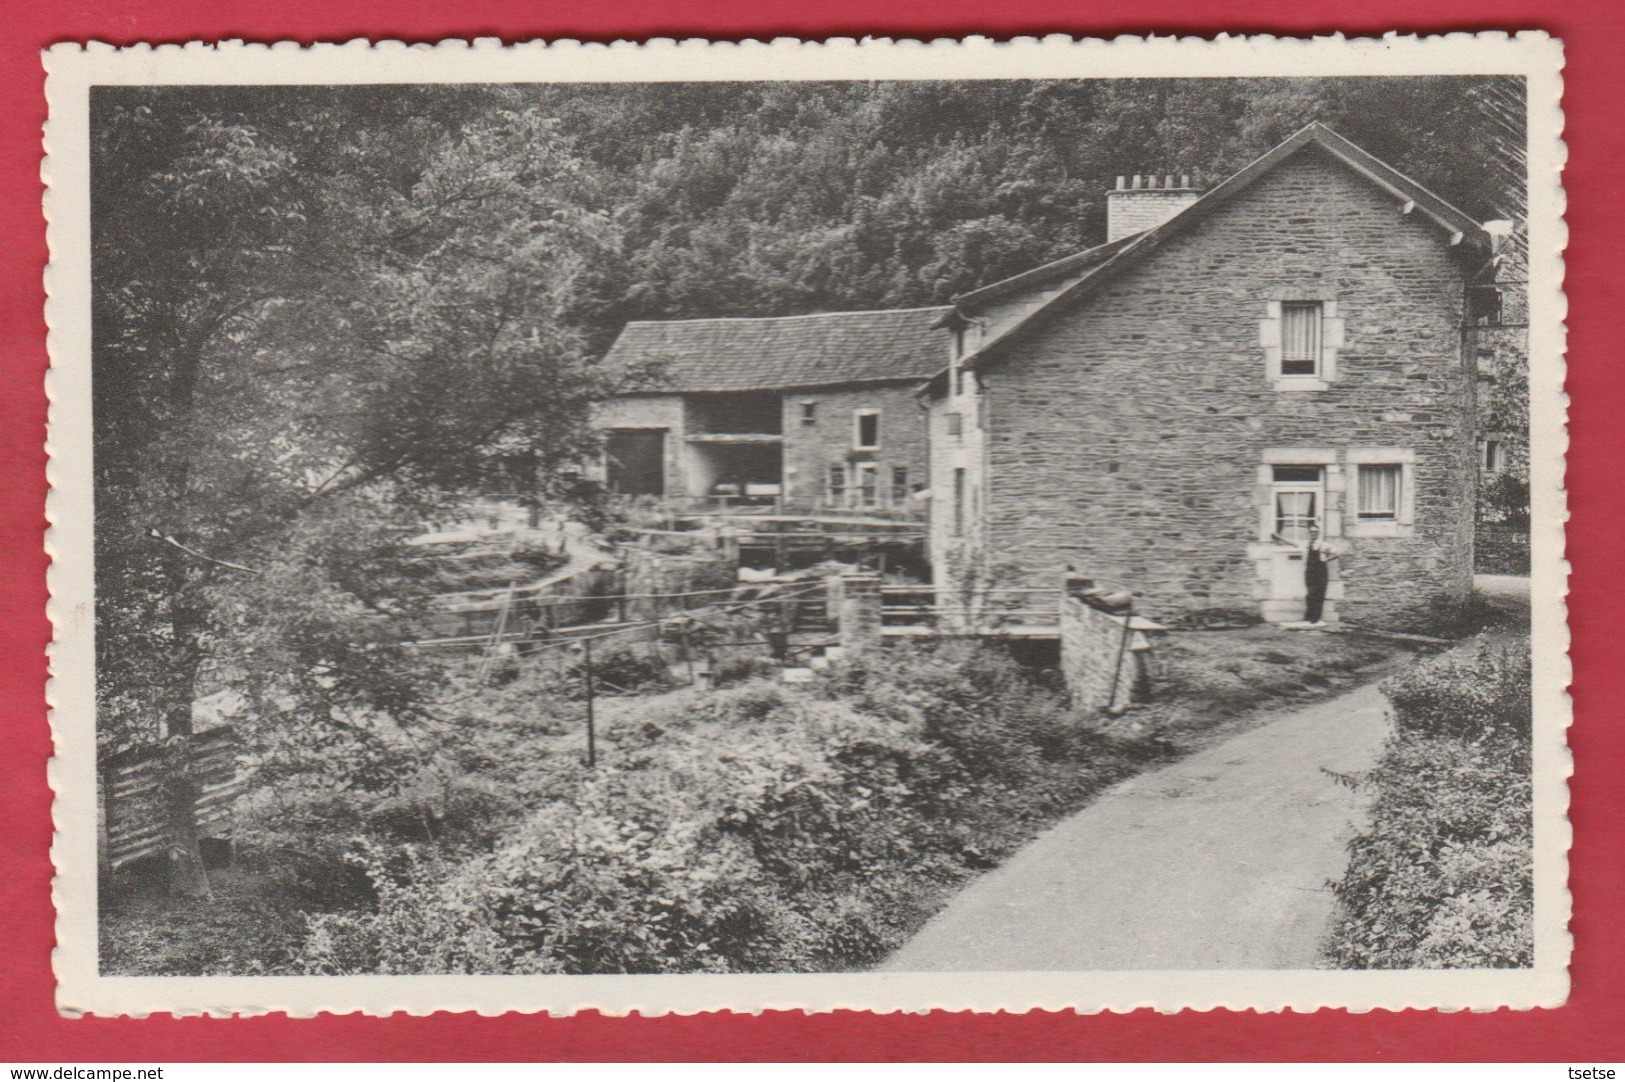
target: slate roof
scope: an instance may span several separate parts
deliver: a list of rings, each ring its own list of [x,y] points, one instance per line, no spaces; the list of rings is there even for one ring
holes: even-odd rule
[[[948,307],[759,318],[724,318],[671,321],[637,321],[627,324],[603,361],[622,382],[617,393],[679,393],[786,390],[856,383],[913,382],[925,379],[943,366],[949,338],[933,325]]]

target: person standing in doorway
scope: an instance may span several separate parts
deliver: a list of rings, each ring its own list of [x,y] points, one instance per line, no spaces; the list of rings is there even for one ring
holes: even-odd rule
[[[1334,545],[1321,539],[1319,527],[1311,525],[1308,531],[1308,540],[1304,548],[1304,556],[1306,599],[1304,620],[1306,627],[1324,627],[1323,613],[1329,581],[1330,563],[1338,558],[1340,553]]]
[[[1276,539],[1299,548],[1303,552],[1305,593],[1305,611],[1303,621],[1285,626],[1315,628],[1324,627],[1324,608],[1329,582],[1330,564],[1342,554],[1335,545],[1322,539],[1318,525],[1307,526],[1307,541],[1300,543],[1276,534]]]

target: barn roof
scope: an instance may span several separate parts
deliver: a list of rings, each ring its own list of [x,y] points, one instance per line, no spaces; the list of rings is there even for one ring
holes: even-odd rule
[[[788,390],[855,383],[918,382],[940,368],[949,348],[944,333],[933,325],[948,307],[924,308],[757,318],[720,318],[671,321],[637,321],[628,323],[604,359],[625,394]]]

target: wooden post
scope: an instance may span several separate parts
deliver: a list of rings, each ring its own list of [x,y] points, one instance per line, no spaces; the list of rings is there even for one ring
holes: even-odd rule
[[[582,641],[584,660],[583,674],[585,694],[587,741],[587,766],[591,769],[596,768],[596,762],[594,701],[595,697],[594,677],[591,638]]]

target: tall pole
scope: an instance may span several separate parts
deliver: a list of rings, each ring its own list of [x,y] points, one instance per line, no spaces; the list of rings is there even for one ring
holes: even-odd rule
[[[596,763],[594,703],[594,677],[591,638],[583,640],[584,656],[583,675],[585,690],[587,737],[587,764],[590,769],[595,768]]]

